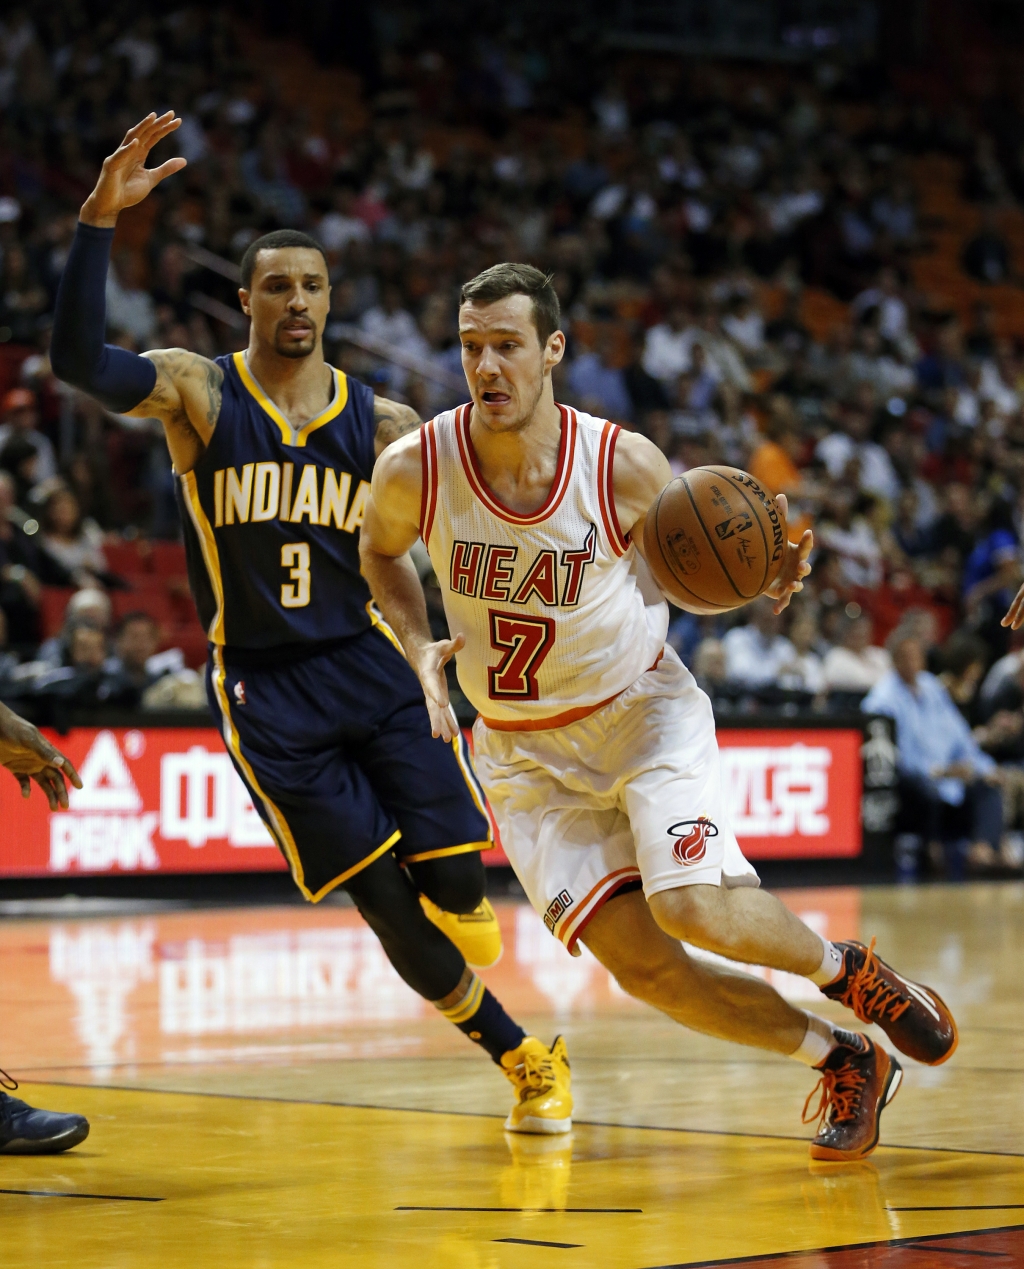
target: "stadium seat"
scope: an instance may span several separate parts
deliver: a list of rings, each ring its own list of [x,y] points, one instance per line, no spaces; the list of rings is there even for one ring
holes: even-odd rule
[[[104,552],[111,572],[125,577],[150,570],[147,559],[148,551],[142,547],[140,539],[112,539],[104,541]]]
[[[66,606],[74,592],[73,588],[43,586],[41,590],[39,611],[40,633],[42,639],[47,639],[59,633],[63,623]]]
[[[151,544],[152,571],[160,576],[175,575],[186,575],[187,569],[185,549],[183,543],[156,541]]]

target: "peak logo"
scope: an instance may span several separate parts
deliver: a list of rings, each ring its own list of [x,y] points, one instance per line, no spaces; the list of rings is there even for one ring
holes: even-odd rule
[[[694,819],[680,821],[668,828],[668,834],[677,839],[673,846],[672,854],[677,863],[683,866],[693,865],[703,859],[706,853],[707,840],[718,836],[718,827],[705,815]]]
[[[98,733],[79,770],[83,786],[80,790],[69,788],[69,807],[74,812],[93,811],[138,813],[142,808],[142,799],[113,732],[104,730]]]
[[[245,786],[236,773],[217,733],[211,729],[83,729],[61,740],[82,776],[83,788],[69,790],[69,809],[51,814],[40,806],[39,827],[48,839],[48,858],[34,869],[35,873],[235,870],[244,866],[235,860],[238,848],[261,848],[277,855],[276,847]]]

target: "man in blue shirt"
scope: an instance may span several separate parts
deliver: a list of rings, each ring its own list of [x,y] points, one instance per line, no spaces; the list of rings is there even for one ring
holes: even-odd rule
[[[940,681],[925,670],[925,651],[918,637],[899,630],[888,640],[894,668],[883,677],[863,700],[861,708],[867,713],[888,715],[895,720],[899,770],[901,807],[899,828],[905,832],[923,836],[929,844],[957,836],[969,837],[973,857],[991,859],[998,850],[1002,828],[1002,795],[996,783],[997,764],[978,747],[967,724]]]

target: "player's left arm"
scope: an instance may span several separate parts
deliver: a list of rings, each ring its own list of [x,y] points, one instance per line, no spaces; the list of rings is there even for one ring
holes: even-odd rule
[[[374,414],[375,430],[374,439],[375,457],[379,458],[386,447],[402,437],[418,430],[422,425],[422,421],[414,409],[407,405],[383,397],[375,396],[374,401]]]
[[[422,482],[421,443],[418,435],[411,433],[392,443],[376,462],[359,544],[361,569],[376,604],[401,643],[410,664],[420,680],[431,721],[433,735],[450,742],[459,731],[451,711],[444,666],[466,643],[462,635],[436,642],[430,630],[422,584],[408,553],[418,537]]]
[[[640,434],[621,431],[617,440],[612,469],[615,510],[620,525],[641,556],[645,559],[643,541],[645,517],[660,493],[673,477],[667,458],[655,444]],[[775,600],[775,612],[779,615],[788,604],[793,594],[803,589],[803,580],[811,571],[808,558],[813,547],[813,537],[810,530],[805,530],[798,542],[788,542],[782,566],[776,579],[765,593]],[[788,514],[788,499],[780,493],[775,500],[785,521]]]

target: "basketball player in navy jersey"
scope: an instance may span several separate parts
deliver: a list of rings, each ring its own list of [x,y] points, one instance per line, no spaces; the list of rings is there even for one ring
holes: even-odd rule
[[[464,749],[435,745],[418,681],[374,606],[359,567],[358,539],[375,459],[387,444],[421,425],[412,409],[384,399],[325,363],[321,340],[331,293],[322,246],[304,234],[284,229],[255,240],[242,259],[239,299],[252,324],[247,351],[211,360],[179,348],[138,355],[104,344],[106,275],[117,216],[186,164],[181,157],[147,170],[150,149],[181,124],[170,112],[150,116],[129,131],[83,206],[57,299],[51,353],[54,372],[115,411],[162,421],[177,479],[193,594],[209,638],[208,697],[233,762],[306,898],[315,902],[340,885],[349,893],[403,979],[491,1055],[517,1090],[506,1128],[528,1132],[564,1133],[572,1125],[569,1077],[561,1040],[551,1049],[519,1028],[466,963],[491,964],[501,950],[492,911],[483,905],[484,871],[480,856],[490,837],[482,796]]]

